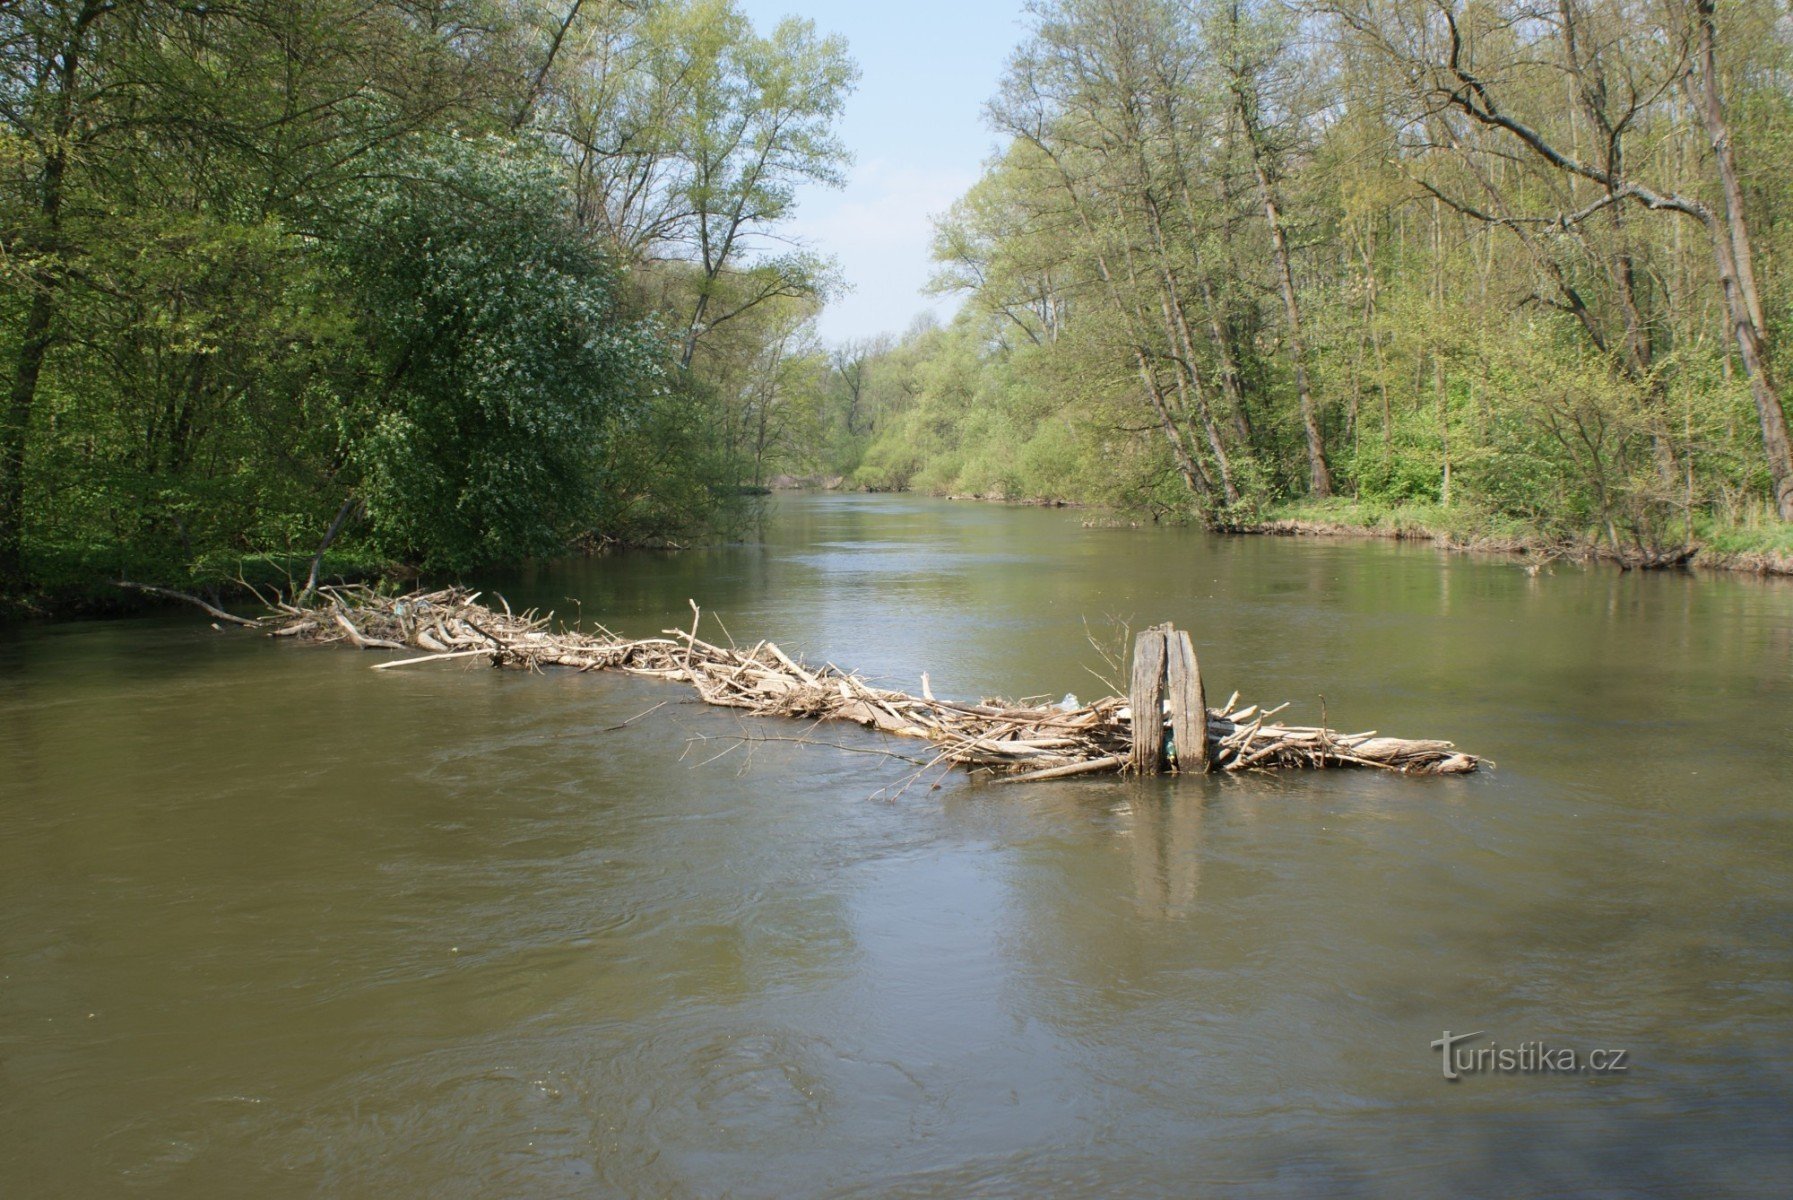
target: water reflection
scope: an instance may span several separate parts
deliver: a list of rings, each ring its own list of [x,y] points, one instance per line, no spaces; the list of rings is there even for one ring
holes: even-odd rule
[[[1188,914],[1195,904],[1200,882],[1202,813],[1205,796],[1193,789],[1179,789],[1167,795],[1138,795],[1129,806],[1125,833],[1131,840],[1136,895],[1142,912],[1161,918],[1179,918]]]

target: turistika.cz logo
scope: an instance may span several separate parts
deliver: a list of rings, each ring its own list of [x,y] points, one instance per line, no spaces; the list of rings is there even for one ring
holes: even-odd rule
[[[1441,1038],[1430,1042],[1431,1048],[1440,1052],[1443,1077],[1451,1082],[1472,1074],[1617,1074],[1629,1071],[1629,1051],[1622,1049],[1593,1049],[1582,1053],[1573,1048],[1553,1047],[1541,1041],[1525,1041],[1516,1046],[1501,1046],[1497,1040],[1483,1045],[1470,1044],[1485,1036],[1485,1031],[1457,1034],[1445,1029]]]

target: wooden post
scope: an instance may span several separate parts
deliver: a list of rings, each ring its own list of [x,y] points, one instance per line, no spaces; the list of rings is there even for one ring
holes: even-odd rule
[[[1205,772],[1209,766],[1207,739],[1207,708],[1199,666],[1189,633],[1169,629],[1167,633],[1166,660],[1171,727],[1176,755],[1175,768],[1178,772]]]
[[[1166,625],[1142,631],[1135,639],[1130,696],[1132,723],[1131,767],[1139,774],[1155,774],[1160,771],[1164,757],[1163,707],[1166,658]]]

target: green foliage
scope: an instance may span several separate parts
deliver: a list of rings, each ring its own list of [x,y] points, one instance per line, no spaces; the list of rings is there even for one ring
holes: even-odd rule
[[[1717,34],[1721,113],[1747,167],[1741,173],[1750,233],[1724,207],[1708,119],[1682,103],[1684,81],[1700,81],[1698,9],[1619,4],[1568,7],[1543,26],[1512,4],[1450,9],[1474,34],[1461,50],[1528,135],[1478,117],[1446,59],[1443,9],[1413,4],[1331,6],[1304,16],[1323,37],[1297,37],[1295,17],[1272,5],[1042,0],[989,113],[1008,144],[936,226],[937,288],[966,298],[951,330],[920,333],[862,364],[867,377],[894,382],[853,476],[862,485],[1109,503],[1222,524],[1284,509],[1309,494],[1318,458],[1363,520],[1391,513],[1457,534],[1473,526],[1604,546],[1627,557],[1671,553],[1699,530],[1734,529],[1771,495],[1778,396],[1747,381],[1711,235],[1753,248],[1769,357],[1792,328],[1793,209],[1788,208],[1793,117],[1783,84],[1793,42],[1772,6],[1753,1],[1724,11]],[[1572,146],[1590,163],[1647,190],[1612,189],[1540,148]]]
[[[521,0],[305,0],[269,5],[35,3],[0,10],[0,374],[0,596],[57,600],[121,574],[172,585],[210,585],[255,563],[305,566],[345,501],[356,501],[328,562],[354,570],[390,560],[451,572],[585,544],[684,538],[734,520],[740,484],[809,460],[832,422],[812,319],[832,269],[810,253],[762,253],[806,184],[839,182],[846,155],[832,132],[856,72],[841,42],[795,20],[760,35],[731,0],[561,7]]]
[[[1113,504],[1167,513],[1180,507],[1175,491],[1161,487],[1172,468],[1154,439],[1111,424],[1115,417],[1106,397],[1080,395],[1077,380],[1053,377],[1059,363],[1043,347],[993,348],[983,335],[985,324],[968,314],[948,330],[924,329],[870,360],[866,368],[879,396],[873,435],[850,479],[857,485],[875,490],[915,490],[1003,499]]]
[[[1776,519],[1771,510],[1758,506],[1732,524],[1721,519],[1709,518],[1699,524],[1699,534],[1701,542],[1720,555],[1751,556],[1779,559],[1784,563],[1793,562],[1793,527]]]
[[[371,371],[344,429],[378,545],[396,557],[455,569],[553,552],[593,521],[604,485],[605,441],[642,420],[643,394],[660,386],[650,330],[621,311],[615,269],[597,247],[577,236],[554,165],[524,145],[449,137],[417,139],[352,206],[350,222],[337,248],[356,308],[365,313]]]

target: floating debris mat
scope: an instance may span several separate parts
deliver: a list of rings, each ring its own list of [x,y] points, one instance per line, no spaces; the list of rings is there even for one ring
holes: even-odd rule
[[[926,740],[935,748],[934,762],[957,765],[1014,783],[1102,773],[1227,772],[1360,766],[1423,775],[1471,773],[1482,761],[1444,741],[1407,739],[1283,724],[1255,705],[1239,706],[1237,692],[1217,710],[1207,706],[1198,662],[1188,634],[1163,625],[1138,634],[1133,647],[1130,694],[1079,704],[1070,696],[1061,704],[953,701],[935,698],[923,674],[920,696],[873,686],[852,672],[794,659],[770,641],[724,647],[698,637],[699,611],[694,603],[690,630],[669,630],[659,637],[629,639],[599,627],[591,633],[557,626],[549,616],[480,604],[479,594],[454,589],[392,597],[357,588],[328,588],[301,604],[275,602],[273,615],[254,623],[274,635],[372,650],[424,652],[377,663],[378,671],[451,661],[484,659],[496,667],[614,671],[689,684],[705,702],[761,716],[849,722],[898,737]]]

